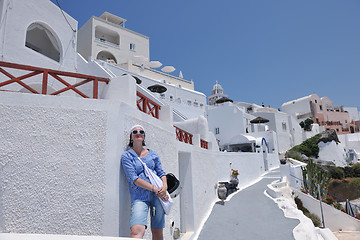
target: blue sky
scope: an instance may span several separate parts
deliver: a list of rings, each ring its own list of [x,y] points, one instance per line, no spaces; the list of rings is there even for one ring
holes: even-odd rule
[[[69,14],[79,22],[79,28],[92,16],[100,16],[105,10],[128,20],[125,27],[150,37],[150,60],[159,60],[165,65],[173,65],[177,70],[172,74],[178,76],[180,69],[185,79],[194,81],[196,90],[209,95],[216,80],[223,86],[225,93],[233,100],[266,105],[276,108],[280,107],[282,103],[314,93],[329,97],[335,105],[360,107],[360,1],[356,0],[228,0],[221,1],[206,0],[151,0],[58,0],[63,10]]]

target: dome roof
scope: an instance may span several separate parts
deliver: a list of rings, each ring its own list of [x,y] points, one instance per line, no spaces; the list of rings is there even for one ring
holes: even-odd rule
[[[213,90],[218,89],[219,90],[223,90],[222,86],[219,84],[218,83],[216,80],[216,84],[213,86]]]
[[[216,81],[216,83],[213,87],[212,92],[213,95],[222,94],[223,94],[223,89],[221,85]]]

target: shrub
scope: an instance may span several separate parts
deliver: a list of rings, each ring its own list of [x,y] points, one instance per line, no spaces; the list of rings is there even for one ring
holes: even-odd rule
[[[319,224],[321,224],[320,220],[315,214],[309,213],[304,213],[304,215],[311,219],[315,227],[320,227],[321,225]]]
[[[356,163],[358,164],[355,164],[351,167],[353,171],[353,176],[356,177],[360,177],[360,163]]]
[[[302,202],[301,199],[296,196],[295,199],[294,199],[298,209],[302,211],[304,214],[306,216],[311,219],[315,227],[319,227],[320,225],[320,219],[315,215],[311,213],[310,213],[308,209],[304,207]]]
[[[288,158],[290,158],[300,161],[304,162],[305,161],[299,152],[293,151],[288,151],[285,153],[285,157]]]
[[[305,155],[308,157],[316,157],[317,159],[319,152],[319,148],[317,144],[317,141],[320,139],[321,135],[322,134],[318,134],[313,137],[306,140],[302,143],[301,144],[296,146],[289,150],[294,151],[295,151]]]
[[[344,167],[344,177],[353,177],[354,175],[354,169],[351,167]]]
[[[344,173],[344,169],[340,167],[329,167],[329,172],[331,176],[331,178],[338,179],[343,179],[345,175]]]

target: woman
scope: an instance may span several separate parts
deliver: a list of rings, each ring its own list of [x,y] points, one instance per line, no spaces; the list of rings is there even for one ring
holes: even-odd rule
[[[165,222],[165,218],[164,211],[158,198],[159,197],[167,202],[168,198],[166,193],[167,189],[167,185],[166,174],[162,169],[160,160],[158,156],[154,151],[144,148],[145,144],[145,133],[144,128],[140,125],[136,125],[131,128],[130,135],[129,149],[123,153],[121,161],[126,176],[129,182],[129,189],[131,197],[131,214],[130,218],[131,238],[143,238],[147,223],[147,217],[149,208],[150,208],[152,239],[161,240],[163,239],[163,230]],[[155,171],[158,176],[162,179],[163,185],[160,189],[151,184],[149,179],[145,175],[143,167],[138,158],[139,156],[142,161],[146,163],[147,167]]]

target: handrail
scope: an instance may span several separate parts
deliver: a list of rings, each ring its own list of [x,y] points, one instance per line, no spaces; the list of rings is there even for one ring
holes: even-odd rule
[[[295,176],[291,174],[290,175],[290,176],[295,178],[301,181],[303,181],[303,182],[316,188],[316,189],[320,189],[320,190],[328,195],[332,196],[344,202],[346,201],[346,200],[339,197],[333,194],[332,194],[325,190],[320,188],[319,187],[312,184],[306,181]],[[360,210],[360,206],[358,206],[355,204],[353,204],[348,201],[348,202],[350,206],[354,206]],[[354,217],[356,218],[356,214]]]
[[[90,82],[93,82],[93,98],[98,99],[98,86],[99,82],[104,82],[107,84],[111,81],[107,78],[104,78],[88,75],[76,73],[60,71],[56,70],[48,69],[37,67],[6,62],[0,61],[0,72],[6,76],[10,78],[10,79],[0,83],[0,87],[2,87],[14,83],[18,83],[26,89],[33,93],[38,94],[42,94],[47,95],[48,79],[50,75],[52,77],[66,86],[65,88],[61,89],[50,94],[51,95],[57,95],[66,91],[72,90],[81,96],[85,98],[90,98],[79,90],[75,88]],[[40,74],[44,75],[42,76],[42,89],[41,93],[31,87],[23,82],[21,81],[23,80]],[[4,69],[3,67],[29,71],[31,72],[29,73],[16,77]],[[71,84],[66,81],[62,78],[60,76],[76,78],[84,80],[75,84]]]
[[[139,97],[139,99],[137,101],[137,106],[139,110],[147,114],[151,115],[155,118],[159,119],[159,111],[161,108],[161,106],[156,103],[142,94],[138,91],[137,92],[137,97]]]
[[[202,139],[200,139],[200,144],[201,148],[208,149],[208,142]]]
[[[174,126],[176,130],[176,139],[180,141],[181,142],[187,143],[192,145],[193,143],[192,144],[192,139],[193,135],[175,126]]]

